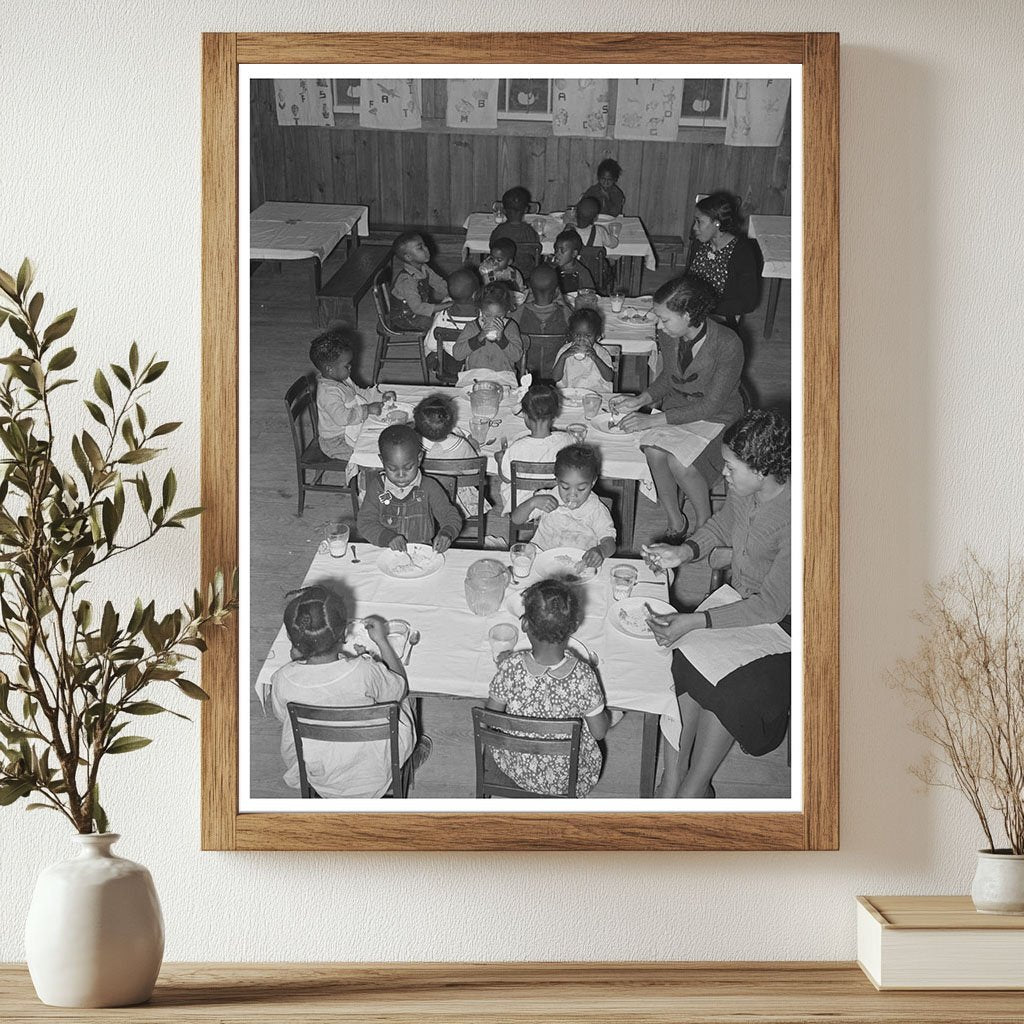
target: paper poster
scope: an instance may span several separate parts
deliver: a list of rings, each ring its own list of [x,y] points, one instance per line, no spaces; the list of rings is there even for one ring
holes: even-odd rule
[[[789,79],[773,79],[769,80],[734,80],[730,82],[725,143],[730,146],[758,146],[773,147],[780,144],[788,115],[788,102],[791,84]]]
[[[330,81],[325,79],[274,79],[274,85],[278,125],[301,125],[334,126],[333,100]]]
[[[608,79],[553,79],[552,111],[553,135],[560,136],[606,137],[608,124]]]
[[[447,107],[446,122],[448,127],[460,128],[496,129],[497,125],[497,104],[498,80],[464,79],[448,79],[447,84]]]
[[[673,142],[677,140],[682,101],[682,82],[678,80],[666,80],[620,79],[618,83],[617,105],[614,138],[621,139]]]
[[[359,100],[359,122],[361,127],[394,130],[411,130],[421,128],[421,81],[417,79],[362,79]]]

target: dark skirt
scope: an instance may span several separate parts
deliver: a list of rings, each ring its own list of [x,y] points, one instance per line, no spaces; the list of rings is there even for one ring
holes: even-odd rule
[[[687,694],[700,706],[714,713],[748,755],[761,756],[777,748],[785,737],[789,721],[791,702],[791,654],[774,654],[765,656],[738,668],[713,685],[699,672],[679,650],[673,650],[672,673],[676,695]]]

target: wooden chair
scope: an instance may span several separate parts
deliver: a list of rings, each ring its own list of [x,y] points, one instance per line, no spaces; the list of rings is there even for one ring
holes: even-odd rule
[[[535,381],[552,379],[552,372],[557,352],[566,342],[564,333],[556,334],[535,334],[524,336],[525,362],[525,369],[533,375]]]
[[[517,243],[515,264],[522,273],[528,285],[530,275],[542,259],[542,243],[523,242]]]
[[[609,357],[613,374],[613,378],[612,383],[614,392],[618,393],[621,389],[621,372],[622,346],[618,344],[610,344],[601,340],[600,345],[607,353]]]
[[[311,373],[296,380],[286,393],[285,398],[294,450],[298,492],[298,517],[303,515],[306,491],[320,491],[341,493],[349,493],[352,504],[354,522],[358,515],[358,482],[356,476],[347,484],[330,484],[322,482],[325,473],[341,473],[344,479],[348,469],[348,460],[331,458],[324,454],[320,447],[316,398],[316,375]],[[307,478],[309,473],[313,474],[312,482]]]
[[[582,719],[544,719],[510,715],[478,707],[472,709],[476,774],[476,795],[477,799],[495,796],[513,798],[572,798],[576,796],[581,736],[584,724]],[[537,755],[559,756],[567,759],[567,785],[564,793],[554,794],[538,793],[521,787],[498,767],[493,758],[494,750]],[[512,732],[529,734],[523,737]]]
[[[385,267],[377,273],[374,279],[372,290],[377,316],[378,345],[376,352],[373,375],[374,384],[379,383],[381,371],[385,362],[418,363],[424,385],[429,383],[425,358],[424,342],[425,332],[397,330],[390,325],[391,304],[390,293],[390,267]]]
[[[580,262],[589,270],[594,281],[596,289],[599,294],[606,295],[614,283],[614,273],[607,259],[605,246],[583,246],[579,255]]]
[[[325,707],[289,702],[287,706],[293,734],[300,779],[300,794],[303,799],[316,798],[320,796],[309,783],[306,770],[303,743],[305,739],[339,743],[362,742],[387,742],[389,746],[392,782],[384,796],[407,798],[412,779],[411,754],[404,765],[400,763],[399,744],[399,718],[400,704],[395,701],[359,707]]]
[[[456,500],[459,487],[473,486],[477,493],[475,514],[467,520],[453,546],[458,547],[474,546],[483,549],[486,535],[486,522],[485,499],[487,488],[487,460],[485,455],[460,459],[424,459],[422,466],[423,473],[433,478],[445,488],[452,500]]]
[[[721,474],[709,490],[709,495],[712,513],[716,512],[724,503],[728,493],[724,478]],[[742,380],[739,385],[739,391],[743,406],[743,414],[746,415],[754,406],[748,389]]]
[[[554,475],[554,462],[531,462],[514,460],[507,466],[511,487],[511,502],[508,510],[509,520],[509,543],[517,542],[532,535],[536,528],[535,524],[530,523],[519,526],[512,523],[511,514],[525,498],[520,498],[519,491],[528,492],[531,497],[538,490],[551,490],[557,487],[557,481]]]

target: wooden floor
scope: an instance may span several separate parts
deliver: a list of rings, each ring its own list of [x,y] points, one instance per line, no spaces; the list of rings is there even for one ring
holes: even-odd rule
[[[249,384],[251,473],[251,595],[250,680],[253,684],[280,625],[286,594],[300,585],[321,537],[320,526],[329,518],[351,514],[347,496],[308,494],[304,516],[297,517],[294,459],[282,395],[291,383],[309,370],[308,345],[318,328],[311,320],[308,271],[304,264],[284,264],[281,270],[270,264],[260,265],[251,278],[251,371]],[[473,791],[471,700],[432,698],[422,701],[423,728],[435,740],[431,758],[417,773],[413,798],[472,797]],[[756,405],[790,403],[790,326],[788,285],[784,285],[772,340],[762,340],[763,308],[744,319],[741,329],[748,355],[746,377]],[[790,778],[785,744],[767,756],[752,759],[735,745],[714,779],[720,798],[781,798],[789,795]],[[251,689],[251,795],[258,798],[293,798],[297,793],[284,785],[279,751],[280,725],[271,714],[264,714]],[[638,786],[641,715],[629,713],[607,736],[605,770],[592,796],[636,798]],[[359,316],[364,344],[355,377],[369,381],[375,341],[373,305],[367,296]],[[658,535],[666,526],[660,509],[641,496],[638,501],[637,536],[641,542]],[[680,597],[699,598],[707,589],[707,573],[693,569],[680,575],[676,590]],[[650,292],[679,271],[670,269],[644,274],[644,290]],[[453,269],[459,260],[457,248],[440,251],[437,263],[442,273]]]

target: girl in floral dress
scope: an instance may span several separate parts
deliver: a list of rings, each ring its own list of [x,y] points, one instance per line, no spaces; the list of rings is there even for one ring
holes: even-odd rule
[[[487,708],[512,715],[551,719],[583,718],[581,739],[576,794],[568,794],[568,757],[495,750],[493,755],[499,768],[522,788],[542,794],[583,797],[598,783],[603,757],[596,741],[604,737],[610,723],[603,692],[592,667],[567,650],[568,639],[580,626],[583,617],[578,589],[558,579],[545,579],[524,590],[522,626],[531,644],[531,651],[514,651],[504,657],[490,686]]]

